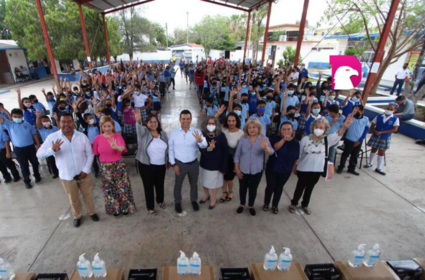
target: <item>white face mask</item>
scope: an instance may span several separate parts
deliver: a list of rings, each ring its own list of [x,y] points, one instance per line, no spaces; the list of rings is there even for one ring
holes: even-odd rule
[[[324,132],[324,130],[320,129],[316,129],[318,128],[314,129],[314,134],[318,137],[322,136]]]
[[[385,110],[384,114],[387,116],[391,116],[389,115],[393,114],[393,112],[389,110]]]
[[[42,123],[44,127],[49,128],[50,126],[50,122],[44,122]]]
[[[209,132],[211,132],[215,131],[216,127],[215,125],[207,125],[207,127],[206,127]]]
[[[92,118],[89,122],[90,125],[94,125],[95,124],[95,120],[93,119]]]

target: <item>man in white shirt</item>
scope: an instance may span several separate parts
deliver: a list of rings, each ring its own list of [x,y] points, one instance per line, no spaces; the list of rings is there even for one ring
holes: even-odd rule
[[[393,95],[394,92],[397,86],[398,86],[397,95],[398,97],[400,95],[404,82],[407,77],[409,77],[410,73],[409,69],[407,69],[408,64],[406,62],[403,66],[403,68],[398,71],[395,76],[395,82],[391,91],[391,95]]]
[[[199,163],[197,159],[198,153],[198,148],[206,148],[208,144],[205,138],[202,134],[202,132],[195,128],[191,127],[192,115],[189,110],[183,110],[180,114],[180,119],[181,127],[176,128],[170,133],[169,142],[169,161],[173,168],[176,175],[175,180],[174,194],[175,200],[175,209],[178,214],[182,213],[181,201],[182,201],[181,191],[182,185],[186,175],[188,175],[190,184],[190,193],[193,210],[198,212],[199,206],[197,202],[198,196],[197,184],[199,172]]]
[[[60,130],[48,136],[36,154],[38,158],[46,158],[52,155],[55,157],[56,165],[59,171],[59,177],[65,191],[68,194],[74,220],[74,226],[79,227],[81,223],[82,211],[82,205],[79,196],[81,192],[87,209],[87,213],[93,221],[98,222],[99,218],[95,212],[95,208],[92,196],[92,181],[90,173],[94,157],[89,139],[85,134],[74,130],[74,121],[71,114],[61,114],[60,123]]]

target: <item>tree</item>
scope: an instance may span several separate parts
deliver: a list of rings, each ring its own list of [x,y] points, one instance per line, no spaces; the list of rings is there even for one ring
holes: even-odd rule
[[[233,42],[230,37],[229,22],[229,18],[219,15],[213,17],[209,16],[205,16],[200,23],[196,24],[192,29],[196,42],[202,44],[205,50],[206,55],[208,55],[211,49],[234,49],[235,46]]]
[[[229,19],[229,21],[230,39],[234,42],[244,41],[246,36],[246,34],[247,14],[243,14],[239,15],[232,15]]]
[[[386,54],[382,61],[372,86],[371,90],[371,94],[375,94],[384,73],[388,66],[398,61],[403,55],[419,48],[425,35],[424,31],[425,21],[425,1],[409,0],[402,0],[398,8],[387,42],[387,47]],[[348,13],[352,20],[358,21],[362,20],[369,48],[374,52],[377,52],[376,42],[370,34],[377,31],[381,36],[392,0],[364,0],[360,1],[342,0],[331,0],[330,9],[326,10],[325,14],[328,20],[337,16],[340,18]],[[351,26],[347,22],[345,25]]]
[[[5,20],[6,14],[6,4],[5,0],[0,0],[0,39],[7,40],[11,39],[12,37],[10,31],[7,27],[7,24]]]
[[[295,61],[296,50],[290,45],[286,47],[282,54],[285,61],[285,65],[288,66],[293,65]],[[302,59],[300,55],[299,58],[299,63],[302,63]]]
[[[252,19],[250,27],[251,29],[250,41],[252,42],[252,59],[253,61],[257,61],[257,56],[259,49],[259,42],[263,35],[264,37],[265,27],[262,21],[266,18],[268,11],[268,7],[269,6],[265,5],[260,8],[260,9],[253,12],[252,13]]]
[[[173,44],[177,45],[181,44],[186,43],[187,37],[187,32],[189,32],[185,29],[175,28],[177,29],[174,29],[173,34],[171,37],[172,42],[173,40]]]
[[[284,30],[282,31],[278,31],[272,32],[272,35],[268,37],[268,41],[272,41],[271,42],[275,41],[279,41],[279,37],[282,35],[286,35],[286,31]]]

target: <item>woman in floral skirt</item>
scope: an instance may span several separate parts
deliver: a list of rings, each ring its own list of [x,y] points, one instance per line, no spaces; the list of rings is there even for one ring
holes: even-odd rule
[[[114,120],[110,117],[102,117],[100,121],[100,134],[94,139],[93,146],[93,150],[94,154],[99,156],[101,172],[101,178],[103,185],[103,187],[106,214],[112,214],[117,218],[120,214],[127,215],[130,213],[135,213],[136,209],[135,205],[129,177],[127,173],[125,164],[121,155],[127,151],[124,141],[120,134],[117,134],[115,129]]]

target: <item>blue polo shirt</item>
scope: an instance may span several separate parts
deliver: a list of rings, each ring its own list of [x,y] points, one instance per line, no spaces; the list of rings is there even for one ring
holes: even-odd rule
[[[285,115],[286,116],[281,116],[280,121],[279,130],[280,132],[280,127],[283,123],[288,122],[292,124],[294,132],[295,131],[296,131],[298,127],[298,121],[296,119],[292,120],[290,119]]]
[[[114,119],[115,129],[117,133],[121,133],[122,130],[120,124],[116,121]]]
[[[11,140],[14,146],[22,148],[22,147],[26,147],[34,144],[33,134],[34,135],[38,134],[37,133],[36,129],[29,123],[25,121],[19,124],[16,123],[12,121],[6,120],[4,120],[3,126],[8,130]]]
[[[276,107],[276,102],[272,100],[271,101],[267,101],[265,98],[266,103],[265,112],[265,114],[269,115],[271,118],[272,116],[273,109],[277,108]]]
[[[38,131],[39,131],[43,144],[44,142],[47,137],[48,136],[53,133],[59,130],[58,129],[56,126],[52,126],[52,128],[48,129],[43,126],[40,130],[39,128]]]
[[[368,117],[364,116],[362,118],[358,119],[354,118],[352,123],[348,129],[346,135],[346,139],[352,142],[356,142],[357,141],[362,142],[365,137],[366,137],[369,127],[369,121]]]
[[[287,110],[288,106],[292,106],[296,107],[300,102],[298,97],[293,95],[291,96],[288,95],[287,99],[286,100],[285,107],[285,111]],[[281,103],[280,107],[282,111],[283,102],[284,98],[284,93],[281,93]]]
[[[252,96],[252,92],[248,94],[249,113],[252,114],[257,112],[257,108],[258,99],[256,93],[253,95]]]
[[[27,110],[23,110],[23,115],[25,122],[27,122],[31,124],[31,125],[35,125],[36,121],[36,117],[35,110],[33,109],[25,109]]]
[[[35,109],[38,111],[40,111],[41,115],[41,116],[45,116],[45,106],[40,102],[36,103],[33,103],[32,105],[34,108]]]
[[[92,126],[88,126],[87,129],[87,137],[88,137],[91,144],[93,144],[95,137],[100,134],[99,128],[96,126],[90,127]]]
[[[8,120],[9,118],[7,114],[3,112],[0,112],[0,115],[3,119]]]
[[[10,141],[9,137],[8,136],[5,132],[4,130],[0,129],[0,150],[5,149],[6,145],[5,147],[5,142]]]
[[[263,130],[263,135],[266,136],[267,129],[267,125],[270,125],[271,123],[270,116],[263,114],[263,116],[258,116],[257,114],[253,114],[250,118],[256,118],[261,122]]]
[[[219,108],[215,105],[214,105],[211,107],[209,107],[205,105],[204,108],[206,112],[206,116],[213,116],[217,113],[218,109]]]

